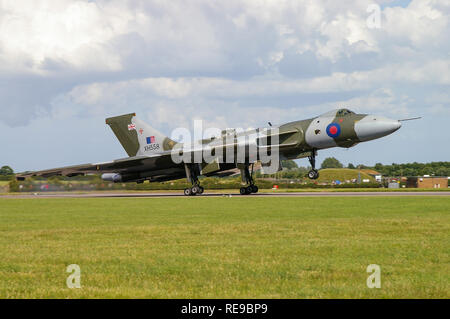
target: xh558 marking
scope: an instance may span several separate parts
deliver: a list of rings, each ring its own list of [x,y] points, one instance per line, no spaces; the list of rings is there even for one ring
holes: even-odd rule
[[[347,109],[337,109],[314,118],[287,123],[280,126],[237,133],[229,130],[222,132],[221,136],[199,141],[200,148],[187,147],[170,139],[137,118],[135,113],[109,118],[106,121],[130,157],[104,163],[80,165],[21,174],[16,177],[20,181],[28,177],[39,176],[45,177],[58,176],[72,176],[91,174],[101,174],[104,180],[114,182],[134,182],[141,183],[147,180],[151,182],[175,180],[185,177],[193,186],[184,190],[185,195],[193,195],[202,194],[204,190],[200,185],[199,176],[228,176],[240,172],[245,186],[239,190],[242,195],[257,193],[259,188],[254,184],[253,173],[254,164],[262,159],[261,151],[264,150],[272,163],[263,163],[263,168],[276,161],[276,170],[281,170],[280,160],[308,158],[312,168],[308,175],[309,179],[317,179],[319,174],[315,167],[318,150],[336,147],[349,148],[357,144],[386,136],[398,130],[401,126],[401,120],[394,120],[380,116],[355,113]],[[203,157],[196,161],[194,155],[207,147],[210,156],[208,161]],[[231,148],[235,152],[228,152]],[[176,161],[174,155],[178,155]]]

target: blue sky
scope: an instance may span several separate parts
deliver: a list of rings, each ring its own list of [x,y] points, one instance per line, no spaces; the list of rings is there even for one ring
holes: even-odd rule
[[[343,162],[372,164],[376,163],[450,161],[449,139],[447,129],[450,118],[450,2],[446,0],[378,1],[342,1],[322,0],[268,1],[102,1],[39,0],[31,2],[6,0],[0,3],[0,134],[0,165],[10,165],[17,171],[42,169],[126,157],[125,153],[104,121],[105,117],[135,112],[144,120],[168,135],[177,127],[192,127],[193,119],[203,119],[207,125],[220,128],[265,126],[267,122],[278,123],[311,117],[344,106],[361,113],[382,114],[395,119],[423,116],[423,120],[405,123],[399,132],[382,139],[360,144],[350,149],[331,149],[319,153],[319,161],[333,155]],[[368,28],[367,20],[371,14],[367,9],[373,3],[381,5],[380,28]]]

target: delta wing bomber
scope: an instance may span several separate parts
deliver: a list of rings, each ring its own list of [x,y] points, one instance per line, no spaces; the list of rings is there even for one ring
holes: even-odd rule
[[[204,190],[200,183],[199,176],[228,176],[240,172],[244,186],[239,190],[242,195],[257,193],[259,188],[254,184],[253,173],[256,163],[261,164],[264,172],[275,172],[281,169],[280,160],[308,158],[312,168],[308,175],[309,179],[316,179],[320,176],[316,168],[316,158],[318,150],[336,147],[349,148],[357,144],[386,136],[398,130],[401,126],[401,120],[394,120],[381,116],[362,114],[357,114],[347,109],[337,109],[314,118],[287,123],[279,126],[242,131],[236,130],[224,130],[217,136],[180,143],[173,140],[138,119],[135,113],[105,119],[129,157],[104,163],[80,165],[21,174],[17,176],[18,181],[35,176],[49,177],[54,176],[73,176],[91,174],[101,174],[104,181],[119,182],[169,181],[186,177],[192,187],[185,189],[185,196],[202,194]]]

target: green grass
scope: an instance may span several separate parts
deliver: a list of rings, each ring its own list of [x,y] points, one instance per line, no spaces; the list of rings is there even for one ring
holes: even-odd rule
[[[256,198],[238,196],[229,198],[70,199],[0,199],[0,298],[301,298],[449,298],[450,264],[450,197],[304,198]],[[66,267],[71,264],[79,264],[82,272],[82,288],[70,290],[66,286]],[[381,289],[366,288],[366,267],[370,264],[381,265]]]
[[[288,188],[290,189],[270,190],[261,190],[266,193],[289,192],[333,192],[343,193],[348,192],[355,193],[362,192],[386,192],[390,193],[417,192],[450,192],[450,188],[400,188],[396,189],[382,188],[317,188],[313,189],[301,188]]]
[[[329,182],[337,180],[344,181],[348,180],[357,179],[358,177],[358,170],[356,169],[351,169],[344,168],[340,169],[322,169],[319,171],[319,175],[318,182]],[[362,171],[360,172],[361,178],[361,180],[368,179],[371,181],[369,182],[375,182],[375,179],[373,177]]]
[[[450,188],[441,188],[437,189],[431,188],[401,188],[397,189],[381,188],[281,188],[277,190],[269,189],[261,189],[260,187],[259,193],[269,193],[273,194],[282,193],[327,192],[336,192],[341,193],[350,192],[354,193],[355,192],[399,192],[399,193],[406,192],[450,192]],[[182,194],[182,190],[115,190],[111,191],[103,190],[95,190],[93,191],[81,191],[59,192],[26,192],[0,193],[0,195],[14,196],[33,195],[38,194],[35,196],[44,195],[57,195],[66,194],[73,195],[80,194],[80,195],[96,193],[103,194],[144,194],[167,193]],[[237,189],[206,189],[205,192],[215,194],[232,194],[239,195],[239,190]]]

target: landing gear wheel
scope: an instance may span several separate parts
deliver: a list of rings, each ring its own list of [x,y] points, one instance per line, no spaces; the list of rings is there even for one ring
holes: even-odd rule
[[[310,179],[314,179],[314,180],[318,178],[319,177],[319,173],[318,172],[315,168],[317,151],[316,150],[312,150],[312,154],[308,158],[311,165],[312,170],[308,172],[308,176]]]
[[[200,193],[200,187],[196,185],[192,187],[191,190],[192,195],[196,195]]]
[[[204,188],[200,186],[199,182],[198,177],[200,173],[198,167],[198,165],[189,164],[185,164],[185,170],[188,183],[191,183],[192,187],[188,188],[184,190],[184,194],[187,196],[193,196],[202,194],[204,192]]]
[[[242,182],[246,184],[248,186],[241,187],[240,190],[240,194],[243,195],[247,195],[258,192],[258,188],[254,183],[253,174],[254,164],[251,164],[251,173],[249,170],[249,164],[246,164],[244,168],[241,168],[241,170]]]
[[[319,176],[319,172],[316,170],[311,170],[310,172],[309,170],[308,177],[308,178],[316,180],[314,179],[317,179]]]

